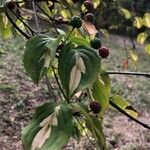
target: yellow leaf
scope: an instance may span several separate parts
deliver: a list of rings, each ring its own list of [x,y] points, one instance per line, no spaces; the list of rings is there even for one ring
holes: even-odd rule
[[[101,1],[102,0],[93,0],[94,9],[95,7],[96,9],[99,5]]]
[[[143,21],[141,17],[135,17],[134,23],[133,23],[135,27],[137,27],[139,30],[143,25]]]
[[[4,13],[0,14],[3,16],[2,18],[4,26],[4,28],[7,28],[8,23],[8,19]]]
[[[150,28],[150,13],[145,13],[143,19],[143,23],[146,27]]]
[[[137,37],[137,41],[139,44],[143,44],[147,38],[148,36],[149,35],[145,32],[140,33]]]
[[[145,51],[146,53],[150,54],[150,43],[148,43],[145,47]]]
[[[132,60],[136,62],[137,60],[138,62],[138,57],[137,53],[136,53],[131,50],[130,53]]]
[[[46,126],[44,127],[38,132],[34,138],[32,143],[32,147],[31,150],[34,150],[41,149],[44,144],[50,135],[51,133],[51,127],[50,126]]]
[[[126,19],[130,19],[131,17],[129,10],[125,9],[126,8],[121,8],[121,10],[124,15]]]

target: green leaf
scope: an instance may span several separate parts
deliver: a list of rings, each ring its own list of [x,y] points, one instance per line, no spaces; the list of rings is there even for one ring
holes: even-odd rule
[[[103,134],[101,122],[97,119],[96,118],[95,116],[89,115],[89,112],[87,106],[86,106],[82,103],[74,103],[72,104],[71,104],[73,108],[74,109],[79,112],[85,117],[86,123],[91,132],[96,140],[100,148],[100,149],[105,150],[106,150],[106,143],[104,134]]]
[[[38,84],[39,81],[42,77],[44,73],[45,69],[46,67],[46,69],[53,64],[54,58],[55,60],[56,50],[57,48],[63,36],[64,35],[60,35],[56,38],[52,38],[48,36],[44,35],[38,35],[28,40],[25,47],[25,51],[23,60],[25,69],[30,77],[31,77],[34,83]]]
[[[53,113],[56,106],[54,103],[47,103],[42,106],[38,107],[33,117],[33,118],[28,126],[24,128],[23,129],[21,133],[21,137],[23,145],[25,150],[30,150],[31,148],[32,142],[34,138],[40,129],[41,129],[40,124],[44,119]]]
[[[145,32],[141,32],[143,33],[138,34],[137,38],[137,42],[140,44],[143,44],[147,38],[148,36],[149,35]]]
[[[67,97],[68,98],[72,97],[75,93],[86,88],[96,80],[96,78],[98,75],[101,65],[101,59],[98,54],[96,50],[86,46],[79,46],[75,48],[73,47],[71,43],[69,44],[68,44],[61,50],[59,58],[58,72],[61,82],[62,85],[64,89],[64,91]]]
[[[22,139],[23,145],[25,150],[34,150],[38,149],[45,150],[58,150],[62,148],[68,141],[73,132],[73,119],[72,115],[71,110],[68,104],[62,104],[57,106],[53,103],[48,103],[38,108],[31,122],[27,127],[23,129],[22,134]]]
[[[70,40],[71,42],[76,44],[79,45],[85,45],[89,46],[90,41],[87,39],[83,38],[79,36],[71,36],[73,37],[69,38],[69,42]]]
[[[91,123],[90,125],[90,121],[89,123],[87,119],[86,122],[86,124],[88,129],[90,130],[93,135],[94,135],[95,139],[97,139],[97,142],[100,148],[100,149],[104,150],[108,149],[106,147],[106,141],[105,136],[103,132],[102,125],[102,120],[98,119],[96,116],[90,115],[91,118],[95,126],[95,127],[94,129]]]
[[[118,95],[114,95],[112,98],[113,103],[114,103],[123,110],[133,117],[136,118],[138,117],[138,113],[137,112],[125,99]],[[131,108],[133,109],[128,109]]]
[[[101,106],[101,110],[99,114],[99,116],[103,116],[104,112],[105,112],[109,105],[110,91],[110,79],[107,73],[106,72],[102,72],[101,75],[101,77],[97,78],[97,79],[93,84],[91,88],[92,96],[94,99],[94,100],[99,102]]]

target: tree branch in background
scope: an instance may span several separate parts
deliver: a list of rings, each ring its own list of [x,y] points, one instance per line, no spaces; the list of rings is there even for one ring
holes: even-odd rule
[[[144,76],[150,78],[150,73],[138,72],[126,72],[112,71],[107,71],[108,74],[113,74],[126,75],[131,75],[140,76]]]
[[[145,128],[150,129],[150,126],[142,122],[131,116],[126,112],[123,110],[118,106],[114,103],[112,103],[114,102],[110,100],[109,102],[111,106],[112,106],[118,110],[120,112],[135,122],[139,124]]]
[[[29,35],[24,32],[24,31],[19,28],[9,15],[7,11],[5,11],[5,13],[8,19],[17,31],[23,35],[26,39],[29,39],[31,37]]]

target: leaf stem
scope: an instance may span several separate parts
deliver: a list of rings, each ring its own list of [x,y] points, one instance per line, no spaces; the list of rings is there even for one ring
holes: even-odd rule
[[[118,110],[120,112],[135,122],[139,124],[145,128],[150,129],[150,126],[146,124],[131,116],[117,105],[114,103],[113,102],[111,99],[109,102],[111,106],[112,106]]]

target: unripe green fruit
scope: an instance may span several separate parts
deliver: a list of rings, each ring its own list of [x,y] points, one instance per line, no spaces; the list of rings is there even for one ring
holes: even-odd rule
[[[93,7],[93,2],[91,0],[87,0],[83,3],[85,7],[85,8],[90,11],[93,10],[94,6]]]
[[[102,43],[100,39],[99,38],[95,38],[91,40],[90,43],[92,48],[97,49],[101,48]]]
[[[99,49],[99,55],[103,58],[107,58],[109,55],[109,49],[104,47],[103,47]]]
[[[74,16],[70,19],[69,24],[70,25],[74,28],[80,28],[82,25],[82,19],[78,16]]]
[[[15,2],[13,1],[11,1],[7,3],[7,7],[8,9],[13,10],[16,6]]]
[[[87,13],[85,17],[86,17],[86,20],[92,23],[94,23],[94,15],[91,13]]]
[[[91,110],[94,114],[98,114],[100,112],[101,108],[100,104],[98,102],[94,101],[92,101],[89,106]]]

